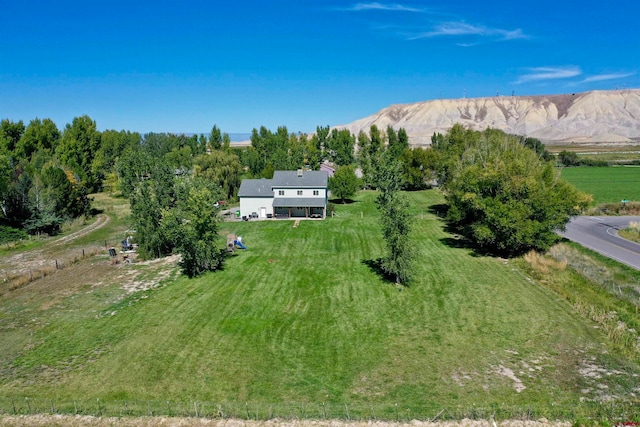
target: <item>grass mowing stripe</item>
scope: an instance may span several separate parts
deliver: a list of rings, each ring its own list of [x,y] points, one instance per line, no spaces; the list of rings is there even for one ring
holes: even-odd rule
[[[512,261],[480,256],[459,244],[432,212],[444,201],[438,192],[407,193],[414,204],[414,232],[410,242],[418,256],[417,278],[409,288],[398,288],[377,276],[365,263],[385,254],[372,192],[362,192],[356,203],[337,206],[338,216],[321,221],[303,221],[294,229],[292,221],[234,222],[224,224],[225,231],[241,235],[248,248],[229,258],[223,270],[194,279],[181,277],[160,288],[117,302],[104,303],[99,312],[113,316],[77,315],[85,307],[96,307],[86,296],[73,302],[76,316],[52,316],[48,327],[36,330],[36,345],[20,348],[14,363],[25,362],[20,376],[1,370],[0,394],[30,394],[109,399],[230,401],[263,404],[282,402],[378,404],[398,403],[410,407],[505,403],[518,405],[577,402],[582,398],[597,398],[597,388],[581,377],[580,368],[585,360],[630,375],[639,372],[603,343],[602,335],[572,311],[569,305],[525,276]],[[614,374],[598,380],[619,395],[627,395],[633,388]],[[76,356],[81,361],[51,375],[49,370]]]

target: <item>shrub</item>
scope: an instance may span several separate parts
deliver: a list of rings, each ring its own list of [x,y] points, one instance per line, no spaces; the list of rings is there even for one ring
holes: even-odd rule
[[[27,238],[29,236],[24,231],[14,228],[6,226],[0,226],[0,243],[8,243],[16,241]]]

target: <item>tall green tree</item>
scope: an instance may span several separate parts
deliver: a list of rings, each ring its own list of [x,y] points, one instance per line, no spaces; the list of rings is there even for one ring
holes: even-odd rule
[[[371,158],[371,139],[362,129],[358,135],[357,139],[358,145],[358,163],[362,172],[363,178],[363,184],[365,188],[375,188],[375,160]]]
[[[318,144],[316,135],[314,135],[309,139],[306,134],[301,136],[301,142],[304,147],[304,163],[312,170],[319,170],[321,164],[323,159],[322,151],[318,148]]]
[[[214,125],[210,133],[209,142],[209,148],[212,150],[220,150],[222,147],[223,137],[222,139],[222,134],[221,130],[216,126],[218,125]]]
[[[21,137],[25,130],[25,127],[23,121],[14,122],[8,119],[3,119],[0,123],[0,154],[4,153],[7,154],[12,154]]]
[[[438,155],[437,151],[429,148],[414,147],[405,149],[399,159],[402,166],[402,188],[408,190],[421,190],[429,187],[431,182],[436,176],[436,170],[438,163]]]
[[[36,205],[35,211],[40,212],[51,213],[63,219],[67,219],[79,217],[83,215],[88,216],[90,212],[90,205],[89,200],[83,188],[73,181],[69,174],[64,171],[63,169],[51,162],[44,167],[41,173],[37,178],[38,183],[42,186],[34,186],[32,190]]]
[[[435,133],[432,137],[432,149],[438,153],[437,157],[438,161],[437,169],[438,181],[441,186],[446,186],[453,173],[457,161],[462,155],[467,148],[477,143],[481,133],[470,130],[459,124],[455,124],[445,135]]]
[[[167,213],[176,207],[176,177],[172,168],[165,162],[158,158],[150,166],[148,174],[141,180],[136,182],[130,196],[131,210],[133,225],[136,230],[140,253],[145,257],[154,258],[170,254],[176,246],[175,224],[165,218]]]
[[[380,192],[376,199],[376,205],[380,214],[380,219],[383,237],[386,248],[386,256],[382,259],[381,266],[386,273],[394,278],[397,284],[407,285],[413,277],[415,255],[410,237],[411,227],[410,205],[406,197],[399,192],[402,184],[401,175],[401,163],[392,156],[390,152],[385,152],[380,161],[376,180],[379,192]]]
[[[101,144],[96,153],[91,166],[93,175],[102,182],[112,173],[117,175],[116,166],[117,161],[124,152],[129,149],[136,149],[140,142],[141,138],[140,134],[134,132],[124,131],[107,130],[101,133]]]
[[[580,160],[577,154],[577,153],[565,150],[562,150],[558,155],[558,160],[561,165],[566,166],[577,166],[580,164]]]
[[[316,132],[314,136],[314,140],[316,144],[317,149],[322,153],[322,160],[328,159],[328,141],[330,132],[330,128],[327,124],[327,126],[316,126]]]
[[[74,118],[71,124],[67,124],[59,144],[57,148],[56,153],[61,163],[65,166],[73,170],[75,174],[79,177],[81,185],[85,187],[88,192],[95,192],[101,189],[100,177],[95,175],[92,164],[100,146],[101,140],[101,134],[98,132],[96,122],[92,120],[88,115]]]
[[[339,166],[336,170],[334,174],[329,180],[329,189],[334,197],[338,198],[344,203],[346,199],[354,197],[360,186],[360,181],[356,175],[353,165],[346,165],[344,166]]]
[[[522,139],[522,143],[524,146],[533,150],[538,154],[540,158],[546,161],[550,161],[554,158],[552,154],[548,151],[546,149],[545,145],[537,138],[528,137]]]
[[[215,271],[221,267],[224,259],[224,253],[219,242],[219,225],[220,219],[216,205],[221,196],[218,187],[206,180],[197,178],[193,179],[189,178],[179,183],[178,197],[175,209],[164,212],[165,220],[175,227],[172,233],[175,237],[176,251],[181,254],[180,266],[183,273],[189,277],[194,277],[208,271]]]
[[[18,158],[24,158],[29,159],[36,151],[45,151],[52,154],[56,148],[61,135],[55,123],[50,119],[41,120],[37,118],[30,122],[25,131],[17,143],[15,149],[15,153]]]
[[[219,150],[210,153],[198,156],[194,160],[194,176],[208,181],[217,185],[221,190],[221,197],[225,199],[231,199],[236,195],[241,182],[242,166],[237,155],[233,153]]]
[[[14,169],[8,156],[0,153],[0,211],[1,209],[0,224],[9,218],[9,209],[11,189],[13,182],[13,171]]]
[[[536,152],[522,145],[516,137],[491,129],[470,140],[461,156],[454,161],[446,187],[446,198],[449,204],[448,221],[484,250],[509,256],[518,255],[531,250],[545,250],[559,239],[554,230],[562,229],[572,216],[577,215],[589,203],[589,197],[561,179],[551,163],[541,160]]]
[[[329,135],[326,141],[326,146],[327,158],[333,163],[338,166],[350,165],[354,163],[354,151],[356,138],[351,133],[348,129],[343,129],[339,130],[334,128]]]

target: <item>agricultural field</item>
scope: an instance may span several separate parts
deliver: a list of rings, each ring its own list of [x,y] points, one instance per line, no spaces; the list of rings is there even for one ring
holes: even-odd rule
[[[637,355],[618,345],[594,320],[584,317],[564,295],[544,285],[545,276],[527,268],[523,261],[480,256],[458,236],[448,232],[438,215],[445,200],[437,190],[408,193],[413,203],[414,233],[408,243],[417,251],[417,279],[406,289],[384,281],[372,267],[384,251],[372,192],[361,192],[354,203],[336,206],[336,216],[322,221],[275,221],[223,222],[221,234],[237,233],[249,249],[239,250],[225,262],[224,270],[192,279],[178,275],[177,258],[112,264],[104,248],[38,280],[11,287],[7,279],[0,289],[0,412],[18,400],[23,411],[26,397],[53,405],[78,401],[109,402],[154,402],[170,412],[171,402],[207,401],[210,409],[234,406],[258,419],[283,406],[295,407],[297,417],[319,417],[338,409],[349,417],[430,418],[443,413],[469,415],[488,407],[487,417],[503,407],[507,417],[526,412],[531,416],[576,415],[582,406],[638,399],[640,374]],[[127,228],[126,209],[120,200],[101,196],[99,202],[110,222],[94,232],[66,242],[67,251],[77,253],[83,246],[104,247],[105,241],[117,241]],[[29,250],[8,249],[0,253],[0,263],[20,256],[28,258]],[[41,257],[57,241],[40,244],[36,249]]]
[[[617,146],[587,145],[546,145],[547,150],[554,154],[564,151],[574,152],[582,159],[588,159],[598,161],[602,161],[614,163],[627,163],[640,160],[640,145],[621,145]]]
[[[562,169],[561,177],[572,184],[580,190],[593,195],[594,204],[613,203],[618,203],[622,200],[625,199],[631,202],[640,202],[640,167],[634,166],[618,166],[614,167],[566,167]]]

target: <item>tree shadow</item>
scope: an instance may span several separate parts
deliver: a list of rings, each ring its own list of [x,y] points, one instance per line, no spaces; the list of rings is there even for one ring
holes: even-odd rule
[[[384,281],[397,286],[396,279],[395,275],[388,272],[384,267],[384,258],[379,258],[374,260],[361,260],[362,264],[366,265],[369,269],[380,277]],[[410,287],[405,284],[399,288],[406,287]]]
[[[432,214],[436,215],[438,217],[442,218],[446,217],[447,214],[449,209],[449,205],[447,204],[434,204],[428,207],[428,211]]]
[[[328,200],[330,203],[342,205],[350,204],[359,203],[359,201],[348,198],[342,199],[336,198]]]
[[[492,257],[503,256],[503,254],[496,253],[491,251],[487,248],[480,247],[471,239],[464,235],[464,232],[451,223],[445,221],[443,225],[443,230],[450,235],[439,239],[443,244],[451,248],[462,249],[468,250],[473,257],[481,257],[490,256]]]
[[[446,226],[445,230],[451,233],[451,236],[438,239],[444,244],[452,248],[465,249],[469,251],[472,257],[482,257],[505,258],[510,258],[517,257],[519,253],[510,253],[489,248],[479,246],[470,239],[463,235],[457,234],[457,230],[450,226]]]

